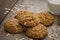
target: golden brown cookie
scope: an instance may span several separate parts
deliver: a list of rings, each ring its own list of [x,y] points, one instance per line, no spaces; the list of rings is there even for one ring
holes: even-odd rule
[[[23,31],[24,29],[24,27],[23,27],[19,24],[17,19],[9,19],[11,20],[7,20],[4,25],[4,28],[7,32],[12,33],[19,33]]]
[[[39,13],[38,16],[40,20],[40,23],[44,24],[45,26],[49,26],[50,25],[54,22],[54,18],[53,15],[52,15],[48,12],[41,12],[43,13]]]
[[[32,27],[38,25],[40,21],[38,17],[31,12],[29,11],[21,11],[14,17],[19,20],[19,23],[23,25],[28,27]]]
[[[43,24],[40,24],[34,27],[30,28],[29,27],[26,31],[26,35],[29,37],[38,39],[42,39],[48,34],[48,30],[47,29]]]
[[[23,11],[19,11],[17,15],[16,14],[15,18],[19,19],[19,17],[21,17],[25,15],[32,15],[33,13],[29,11],[25,10],[21,10]]]

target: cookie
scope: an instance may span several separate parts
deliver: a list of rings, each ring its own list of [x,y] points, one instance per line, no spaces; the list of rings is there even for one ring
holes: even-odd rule
[[[25,10],[21,10],[23,11],[19,11],[17,15],[16,14],[15,18],[19,19],[19,17],[21,17],[25,15],[32,15],[33,13],[29,11]]]
[[[38,16],[40,20],[40,23],[45,24],[43,25],[48,26],[54,23],[54,19],[53,15],[52,15],[48,12],[41,12],[43,13],[39,13]]]
[[[11,33],[18,33],[22,32],[25,28],[23,27],[19,24],[17,19],[10,19],[6,21],[4,25],[4,29],[8,32]]]
[[[30,28],[29,27],[26,31],[26,35],[29,37],[37,39],[42,39],[48,34],[48,30],[47,29],[43,24],[40,24],[34,27]]]
[[[18,19],[20,24],[25,26],[28,27],[33,27],[39,24],[40,21],[38,17],[31,12],[29,11],[21,11],[14,17],[17,19]]]

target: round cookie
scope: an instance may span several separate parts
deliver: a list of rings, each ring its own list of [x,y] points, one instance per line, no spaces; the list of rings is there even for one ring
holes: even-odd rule
[[[48,12],[41,12],[43,13],[39,13],[38,16],[40,20],[40,23],[45,24],[43,25],[47,26],[51,25],[54,21],[54,17]]]
[[[40,21],[38,17],[36,16],[38,15],[34,15],[32,12],[26,11],[21,11],[14,17],[19,20],[19,23],[23,25],[28,27],[32,27],[38,25]]]
[[[17,15],[16,14],[15,18],[19,19],[19,17],[23,17],[25,15],[32,15],[33,13],[29,11],[25,10],[21,10],[23,11],[19,11]]]
[[[7,32],[12,33],[18,33],[22,32],[25,28],[20,25],[19,24],[17,19],[9,19],[11,20],[7,20],[4,25],[4,28]]]
[[[37,39],[42,39],[48,34],[48,30],[47,29],[43,24],[40,24],[32,28],[28,28],[26,31],[26,35],[29,37]]]

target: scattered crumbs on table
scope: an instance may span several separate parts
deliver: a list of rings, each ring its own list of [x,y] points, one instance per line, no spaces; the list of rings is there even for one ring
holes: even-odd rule
[[[19,5],[14,5],[17,6]]]
[[[59,36],[56,34],[53,35],[57,38]]]
[[[53,40],[56,40],[56,38],[53,38]]]
[[[7,37],[11,35],[9,32],[6,36],[7,36]]]
[[[15,39],[18,40],[18,38]]]
[[[57,28],[58,31],[60,31],[60,28]]]
[[[5,11],[4,14],[6,14],[10,11]]]
[[[16,9],[18,7],[13,7]]]
[[[8,10],[12,10],[10,9],[8,8]]]
[[[49,38],[54,38],[50,35],[48,35]]]
[[[5,11],[4,14],[7,14]]]
[[[13,9],[10,11],[15,11]]]
[[[34,39],[30,39],[28,40],[32,40]]]
[[[8,10],[8,8],[5,8],[5,10]]]
[[[13,11],[13,13],[16,13],[16,11]]]
[[[20,38],[22,39],[18,39],[20,40],[24,40],[26,38]]]
[[[6,11],[7,14],[9,11]]]

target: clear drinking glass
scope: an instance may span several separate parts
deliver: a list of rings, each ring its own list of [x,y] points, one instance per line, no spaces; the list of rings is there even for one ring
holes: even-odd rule
[[[48,0],[48,7],[50,11],[51,13],[52,11],[52,14],[56,15],[60,15],[60,0]]]

